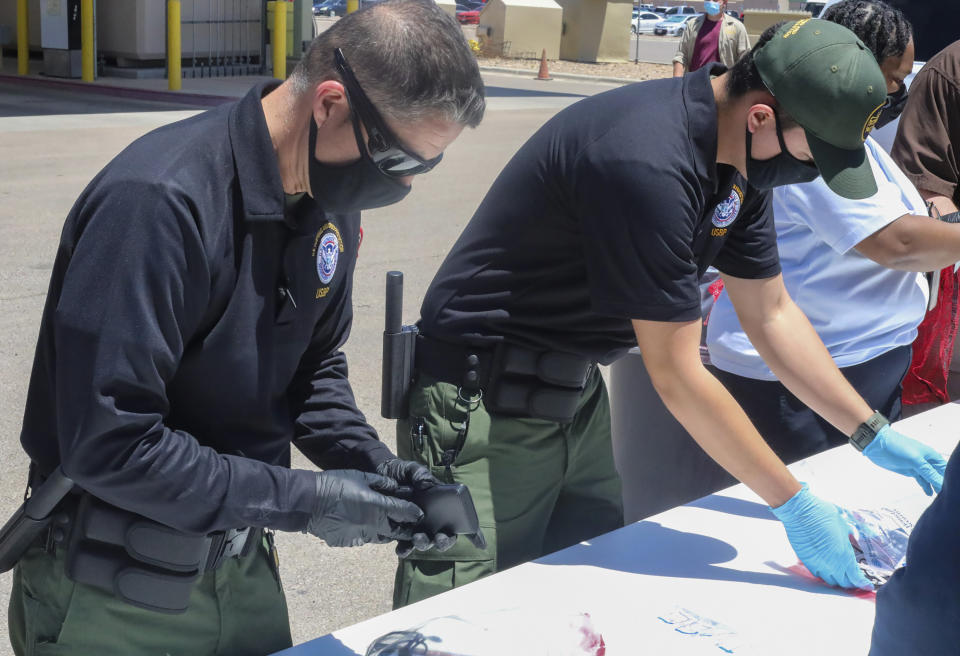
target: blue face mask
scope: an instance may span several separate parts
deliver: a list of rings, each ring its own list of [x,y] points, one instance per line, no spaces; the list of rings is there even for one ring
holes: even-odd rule
[[[721,11],[721,6],[720,2],[706,0],[704,3],[704,10],[706,14],[711,15],[718,15]]]

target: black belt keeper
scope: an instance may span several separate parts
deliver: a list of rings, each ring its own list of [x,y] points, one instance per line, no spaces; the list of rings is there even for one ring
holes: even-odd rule
[[[581,356],[555,351],[539,351],[502,343],[490,349],[446,342],[419,335],[417,339],[416,358],[416,370],[444,382],[458,385],[464,397],[472,397],[477,389],[482,391],[484,404],[488,411],[505,415],[533,417],[568,424],[575,416],[587,380],[593,368],[593,363]]]
[[[229,558],[246,556],[252,551],[262,531],[251,527],[216,532],[209,535],[191,535],[108,504],[85,492],[75,510],[66,557],[66,574],[69,579],[105,590],[127,603],[143,608],[165,613],[181,613],[186,610],[193,585],[202,574],[217,568]]]

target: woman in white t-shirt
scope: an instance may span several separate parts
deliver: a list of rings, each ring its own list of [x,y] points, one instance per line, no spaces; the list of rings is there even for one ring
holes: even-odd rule
[[[960,227],[929,218],[922,198],[885,151],[869,137],[865,145],[879,191],[867,200],[846,200],[830,191],[822,179],[774,189],[773,204],[784,283],[792,298],[805,313],[851,384],[877,410],[894,421],[900,416],[901,381],[911,362],[911,346],[927,307],[929,284],[920,271],[935,271],[960,258]],[[726,293],[720,295],[708,319],[707,344],[714,373],[740,403],[760,432],[784,461],[792,462],[849,440],[796,398],[771,373],[742,330]],[[904,78],[911,72],[914,52],[910,25],[899,11],[877,0],[845,0],[828,8],[821,17],[841,24],[857,34],[874,53],[886,77],[890,103],[902,106]],[[880,120],[891,120],[896,112],[886,109]]]

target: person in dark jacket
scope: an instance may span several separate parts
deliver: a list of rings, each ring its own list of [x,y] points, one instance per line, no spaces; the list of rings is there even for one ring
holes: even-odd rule
[[[429,171],[464,127],[480,123],[486,102],[477,64],[455,20],[427,0],[388,0],[344,18],[313,42],[289,80],[256,85],[242,100],[151,132],[125,149],[92,180],[68,215],[50,281],[20,439],[31,461],[32,488],[59,470],[77,485],[59,507],[53,524],[16,564],[10,603],[10,637],[15,653],[126,654],[266,654],[291,646],[291,638],[272,536],[273,530],[310,532],[335,547],[400,540],[399,551],[450,547],[454,537],[415,532],[422,510],[392,495],[400,484],[427,488],[436,482],[425,467],[394,457],[356,407],[341,346],[350,332],[352,280],[360,237],[360,210],[396,203],[409,193],[414,175]],[[290,469],[291,443],[324,471]]]

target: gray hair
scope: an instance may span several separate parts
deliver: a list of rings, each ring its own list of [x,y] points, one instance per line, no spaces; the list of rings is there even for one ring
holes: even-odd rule
[[[334,51],[339,47],[364,91],[380,113],[396,121],[406,121],[438,118],[473,127],[481,122],[485,108],[485,93],[476,58],[470,49],[456,20],[444,11],[432,0],[384,0],[341,18],[330,28],[315,38],[290,77],[297,94],[307,93],[324,80],[341,80],[334,63]]]

